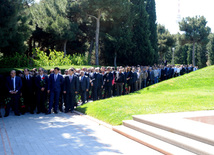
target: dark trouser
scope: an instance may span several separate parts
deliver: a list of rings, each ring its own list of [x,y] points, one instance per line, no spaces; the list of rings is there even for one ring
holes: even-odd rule
[[[92,89],[93,102],[94,100],[95,102],[98,98],[98,94],[97,93],[98,87],[93,86]]]
[[[45,113],[47,110],[45,106],[46,103],[44,102],[47,102],[47,95],[46,90],[42,91],[38,90],[36,94],[37,98],[37,112],[41,112]]]
[[[58,108],[59,102],[60,92],[58,91],[51,91],[50,94],[49,109],[48,113],[49,112],[51,112],[52,106],[54,109],[54,110],[56,113]],[[53,102],[54,104],[54,108],[53,106]]]
[[[109,85],[105,86],[105,98],[110,98],[112,96],[111,93],[112,86],[107,86]]]
[[[123,89],[122,95],[125,95],[126,91],[125,86],[126,86],[126,82],[125,84],[124,82]]]
[[[97,91],[97,95],[99,99],[100,99],[104,98],[102,96],[103,89],[100,87],[98,87]]]
[[[27,111],[34,112],[36,106],[34,100],[33,102],[34,97],[33,92],[24,92],[26,93],[23,92],[24,103],[26,108],[24,109]]]
[[[14,112],[15,114],[19,114],[19,104],[20,94],[10,94],[9,97],[11,98],[10,102],[6,105],[5,114],[9,115],[10,110],[11,106],[14,106]]]
[[[80,93],[82,102],[84,104],[86,100],[86,91],[82,91],[81,89]]]
[[[135,90],[136,82],[133,82],[131,85],[131,92],[134,92]]]
[[[146,88],[147,84],[147,80],[145,79],[143,79],[142,84],[142,88]]]
[[[113,91],[112,96],[116,96],[116,87],[115,83],[112,87],[112,93]]]
[[[117,95],[117,96],[121,96],[122,95],[123,85],[122,83],[116,83]]]
[[[65,112],[68,112],[69,110],[73,111],[74,110],[75,100],[75,96],[76,96],[75,92],[67,92],[66,95],[66,101],[65,108]]]
[[[63,92],[61,90],[59,100],[59,110],[62,111],[63,104],[64,98]]]
[[[158,83],[158,77],[156,77],[155,76],[154,81],[155,84]]]

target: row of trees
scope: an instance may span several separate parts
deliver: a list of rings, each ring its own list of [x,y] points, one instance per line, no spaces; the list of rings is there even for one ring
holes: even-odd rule
[[[208,65],[213,65],[214,59],[214,51],[213,53],[214,48],[214,44],[213,40],[214,35],[211,33],[211,29],[207,26],[207,22],[204,16],[199,17],[195,16],[197,17],[188,17],[183,19],[179,24],[181,34],[179,33],[175,35],[170,34],[170,33],[164,26],[160,25],[158,25],[158,47],[160,58],[168,60],[170,63],[181,64],[190,64],[197,65],[200,67],[204,67]]]
[[[162,25],[156,25],[156,15],[155,0],[64,0],[41,0],[38,4],[31,0],[0,0],[0,52],[7,56],[11,56],[17,52],[21,54],[25,54],[29,57],[34,57],[32,50],[38,48],[45,51],[49,54],[49,49],[60,51],[64,51],[64,55],[77,53],[87,55],[89,62],[98,65],[145,65],[152,65],[155,63],[159,63],[166,59],[170,62],[180,64],[196,64],[202,67],[214,63],[214,35],[210,33],[210,28],[206,26],[207,22],[204,17],[187,17],[180,22],[180,26],[181,34],[173,35]]]
[[[134,65],[141,64],[152,64],[158,62],[157,39],[157,30],[155,4],[155,0],[79,0],[41,0],[38,4],[28,0],[2,0],[1,2],[2,20],[2,25],[7,31],[1,28],[0,33],[5,33],[1,39],[6,42],[0,44],[0,51],[6,55],[11,55],[16,52],[26,52],[27,56],[32,56],[32,49],[38,47],[44,50],[50,49],[63,50],[65,54],[81,53],[82,54],[88,51],[89,59],[93,60],[94,59],[89,57],[95,52],[95,65],[104,64],[114,65],[119,64],[123,65],[126,64]],[[8,15],[4,13],[8,11]]]

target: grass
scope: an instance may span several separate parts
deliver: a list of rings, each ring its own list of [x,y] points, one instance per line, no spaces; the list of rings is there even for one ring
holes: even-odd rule
[[[132,115],[147,114],[168,113],[189,111],[212,110],[214,109],[214,66],[210,66],[200,70],[175,78],[153,85],[147,88],[125,96],[117,97],[98,101],[89,103],[79,107],[76,109],[79,111],[103,121],[111,124],[112,125],[121,125],[123,120],[132,120]]]
[[[47,70],[53,69],[54,67],[58,67],[62,70],[68,69],[72,67],[76,68],[80,68],[80,69],[84,67],[88,68],[93,66],[87,66],[83,65],[83,66],[72,65],[68,65],[66,66],[43,66],[44,69]],[[36,68],[40,68],[38,67],[22,67],[20,68],[0,68],[0,74],[3,73],[8,73],[12,70],[24,70],[24,68],[28,68],[31,69]]]

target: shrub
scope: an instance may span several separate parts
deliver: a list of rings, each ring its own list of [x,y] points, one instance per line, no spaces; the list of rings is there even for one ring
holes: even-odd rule
[[[26,55],[22,54],[20,54],[16,52],[13,56],[1,56],[0,63],[0,68],[6,68],[21,67],[29,67],[30,63],[29,65],[30,60]]]
[[[73,56],[69,55],[64,56],[64,52],[53,50],[52,52],[50,49],[50,53],[48,57],[47,53],[38,49],[35,49],[33,53],[35,57],[36,58],[32,59],[33,61],[35,66],[55,66],[72,65],[85,65],[87,64],[87,60],[85,56],[80,54],[73,54]]]

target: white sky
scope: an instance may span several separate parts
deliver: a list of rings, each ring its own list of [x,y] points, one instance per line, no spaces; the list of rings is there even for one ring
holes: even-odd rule
[[[193,17],[197,15],[204,16],[208,22],[207,25],[208,26],[211,28],[212,32],[214,31],[214,8],[213,10],[214,4],[214,0],[180,0],[180,4],[181,18],[189,17],[187,16]],[[177,33],[179,29],[179,28],[176,22],[178,13],[178,0],[155,0],[156,2],[156,6],[157,22],[163,25],[173,34]]]

